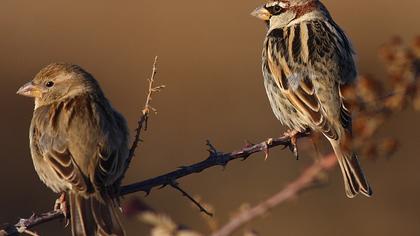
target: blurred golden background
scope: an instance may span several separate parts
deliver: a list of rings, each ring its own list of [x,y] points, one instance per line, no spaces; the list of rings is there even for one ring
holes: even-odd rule
[[[254,142],[282,134],[283,128],[273,116],[263,87],[260,62],[261,47],[266,29],[263,23],[248,14],[263,1],[151,1],[58,1],[2,0],[0,4],[0,74],[0,109],[0,136],[2,153],[0,169],[0,222],[16,222],[18,217],[27,217],[33,212],[43,212],[52,209],[56,195],[41,183],[33,169],[28,146],[28,132],[34,101],[15,95],[16,89],[29,80],[45,65],[56,60],[79,64],[94,75],[115,107],[125,115],[133,130],[144,103],[147,82],[154,56],[159,55],[157,82],[168,86],[153,102],[159,113],[151,118],[148,130],[127,175],[126,184],[159,175],[183,165],[194,163],[207,157],[205,140],[210,139],[221,151],[230,151],[242,147],[245,139]],[[338,169],[331,174],[328,186],[308,192],[292,202],[278,207],[267,216],[252,222],[247,228],[256,230],[262,235],[420,235],[420,179],[418,151],[420,136],[418,122],[420,114],[408,111],[397,114],[383,129],[383,133],[398,138],[402,144],[401,150],[389,160],[362,161],[374,191],[374,197],[370,199],[360,197],[350,200],[345,197],[341,176]],[[262,158],[252,158],[244,162],[233,162],[224,170],[216,168],[179,180],[183,187],[215,207],[217,220],[222,224],[244,203],[255,204],[276,192],[293,179],[313,160],[306,154],[297,162],[290,152],[275,149],[267,161]],[[377,56],[378,47],[396,34],[409,42],[418,32],[420,2],[411,0],[369,0],[338,1],[326,0],[324,2],[337,22],[341,25],[352,40],[358,54],[359,71],[364,74],[373,74],[384,80],[385,71]],[[196,209],[174,189],[167,188],[154,191],[144,200],[153,207],[168,214],[179,223],[187,225],[202,232],[209,230]],[[69,235],[69,228],[63,229],[63,224],[55,221],[34,229],[42,235]],[[126,219],[128,235],[147,235],[148,227],[135,219]]]

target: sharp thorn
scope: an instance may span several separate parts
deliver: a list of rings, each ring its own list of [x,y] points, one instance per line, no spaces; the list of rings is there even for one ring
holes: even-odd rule
[[[168,184],[164,184],[162,185],[157,189],[162,189],[166,187],[167,185]]]

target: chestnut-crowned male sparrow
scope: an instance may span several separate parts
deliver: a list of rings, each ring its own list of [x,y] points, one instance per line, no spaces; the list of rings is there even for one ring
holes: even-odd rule
[[[341,94],[340,87],[354,81],[357,75],[351,44],[345,34],[334,21],[325,6],[319,0],[271,0],[257,9],[251,14],[266,22],[268,28],[262,54],[262,67],[265,87],[274,114],[282,123],[295,131],[303,131],[308,128],[322,132],[330,142],[338,159],[344,179],[346,195],[351,198],[356,196],[359,192],[369,197],[372,193],[371,188],[359,164],[358,158],[352,149],[351,114]]]
[[[126,122],[122,115],[115,111],[104,95],[99,85],[92,75],[78,66],[62,63],[53,63],[42,69],[32,81],[22,86],[17,93],[25,96],[34,97],[35,105],[30,130],[30,146],[34,167],[40,178],[45,184],[55,192],[60,193],[67,192],[69,199],[72,231],[73,235],[124,235],[124,231],[119,219],[116,206],[110,195],[115,192],[119,187],[128,155],[128,131]]]

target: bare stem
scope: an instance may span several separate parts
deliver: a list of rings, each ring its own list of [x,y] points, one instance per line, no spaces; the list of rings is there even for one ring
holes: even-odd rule
[[[213,214],[206,209],[196,200],[189,194],[179,186],[179,184],[175,182],[176,183],[172,183],[171,186],[172,187],[177,190],[183,194],[183,196],[187,197],[193,204],[199,208],[200,212],[202,212],[209,216],[213,216]]]
[[[148,80],[148,91],[145,104],[143,110],[142,109],[142,114],[138,122],[137,129],[136,127],[134,139],[130,149],[128,158],[126,162],[126,169],[124,173],[126,172],[129,167],[132,160],[135,155],[135,152],[138,146],[141,141],[141,131],[147,129],[149,115],[151,110],[156,112],[156,109],[155,109],[151,106],[152,96],[154,93],[158,92],[166,86],[163,85],[154,87],[154,81],[155,76],[157,73],[157,62],[158,58],[156,55],[152,68],[152,73],[149,79]]]

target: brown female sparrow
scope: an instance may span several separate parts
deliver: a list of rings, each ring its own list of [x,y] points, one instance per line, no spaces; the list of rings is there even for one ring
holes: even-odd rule
[[[128,156],[128,131],[126,122],[122,115],[115,111],[104,95],[93,76],[78,66],[62,63],[53,63],[42,69],[32,81],[22,86],[17,93],[24,96],[35,97],[35,107],[30,128],[30,146],[34,167],[40,178],[45,184],[55,192],[60,193],[65,192],[69,195],[71,223],[73,235],[124,235],[124,231],[119,219],[115,202],[111,198],[111,194],[118,190],[125,167],[125,163]]]
[[[334,21],[325,6],[319,0],[271,0],[255,10],[252,15],[264,20],[268,27],[262,55],[262,67],[265,87],[274,114],[282,123],[294,131],[299,132],[309,129],[321,132],[330,142],[338,159],[344,179],[346,194],[350,199],[360,193],[370,197],[373,193],[359,164],[358,158],[352,149],[351,115],[340,92],[341,87],[354,81],[357,75],[351,44],[345,34]]]

